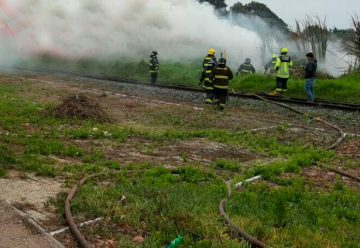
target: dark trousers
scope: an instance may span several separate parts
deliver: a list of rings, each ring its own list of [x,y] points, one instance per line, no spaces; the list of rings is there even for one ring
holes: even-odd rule
[[[224,89],[214,88],[214,92],[215,102],[218,107],[220,110],[224,110],[225,109],[228,97],[228,89]]]
[[[214,99],[214,93],[213,91],[215,90],[211,89],[207,89],[205,90],[206,92],[206,99],[205,103],[208,104],[212,104]]]
[[[154,84],[157,82],[158,76],[158,72],[151,72],[150,75],[150,81],[153,85]]]
[[[287,91],[288,78],[284,78],[276,77],[276,91],[280,92],[284,92]]]

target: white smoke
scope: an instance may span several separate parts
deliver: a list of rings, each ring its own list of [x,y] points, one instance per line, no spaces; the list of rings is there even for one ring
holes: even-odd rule
[[[259,54],[264,40],[256,32],[250,31],[233,23],[239,22],[246,26],[251,26],[252,30],[265,31],[268,26],[259,18],[249,18],[241,15],[232,20],[221,19],[217,17],[212,6],[205,4],[201,4],[196,0],[80,0],[76,1],[66,0],[2,0],[0,4],[0,63],[7,64],[13,63],[17,58],[27,58],[43,54],[49,54],[68,59],[90,58],[101,59],[143,59],[148,57],[149,53],[153,50],[159,51],[161,61],[170,60],[177,62],[199,59],[205,55],[208,48],[214,47],[218,52],[218,57],[223,50],[231,66],[238,66],[246,57],[250,57],[257,69],[261,69],[265,58]],[[282,47],[287,46],[290,50],[290,54],[299,53],[293,43],[279,33],[274,31],[269,39],[283,40],[283,42],[271,44],[272,48],[267,48],[265,55],[268,59]],[[328,68],[328,71],[334,74],[344,65],[337,57],[344,52],[337,49],[336,55],[329,54],[327,61],[322,66]]]
[[[17,51],[21,57],[46,52],[68,58],[92,57],[97,58],[146,58],[151,50],[158,50],[161,59],[178,61],[196,59],[203,57],[208,48],[214,47],[218,52],[225,51],[229,60],[236,64],[246,57],[251,56],[257,56],[257,34],[238,26],[232,25],[226,20],[219,19],[214,13],[214,9],[209,5],[199,3],[195,0],[105,0],[101,1],[95,0],[4,0],[4,4],[8,10],[9,27],[13,29],[16,34],[10,38],[12,46],[11,52]]]

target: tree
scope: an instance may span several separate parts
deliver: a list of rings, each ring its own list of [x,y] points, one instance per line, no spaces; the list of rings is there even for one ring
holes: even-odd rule
[[[207,2],[214,6],[217,9],[223,9],[227,7],[227,3],[226,5],[225,0],[199,0],[200,3]]]
[[[328,46],[329,34],[329,30],[327,26],[326,19],[322,20],[319,16],[312,17],[308,16],[305,20],[301,21],[296,20],[296,28],[295,39],[293,39],[297,42],[298,48],[304,53],[308,53],[306,52],[312,51],[317,58],[321,61],[324,61],[326,56]]]
[[[349,55],[353,55],[356,59],[354,67],[357,69],[360,69],[360,23],[360,19],[358,15],[354,15],[353,17],[352,15],[352,24],[353,22],[352,33],[346,38],[345,39],[345,48]]]
[[[268,24],[266,28],[268,30],[270,26],[273,29],[277,29],[283,32],[288,33],[289,33],[289,29],[287,24],[273,12],[264,4],[253,1],[251,3],[243,5],[243,4],[239,2],[233,5],[230,9],[230,11],[231,15],[235,16],[239,15],[243,15],[251,19],[252,18],[258,18],[265,22],[267,24]],[[251,27],[251,25],[247,25],[245,22],[242,26],[246,28],[250,29],[259,28],[257,27]],[[241,25],[241,23],[238,24]],[[258,31],[260,30],[255,30]]]

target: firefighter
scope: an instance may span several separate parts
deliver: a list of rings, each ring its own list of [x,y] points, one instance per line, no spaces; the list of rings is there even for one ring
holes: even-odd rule
[[[214,97],[213,90],[214,90],[212,81],[210,79],[210,75],[213,68],[217,66],[217,61],[215,56],[216,52],[215,49],[212,48],[208,50],[208,55],[204,58],[202,66],[203,67],[203,71],[200,78],[199,83],[200,86],[201,84],[203,88],[206,92],[206,98],[205,103],[208,104],[212,104],[214,99]]]
[[[269,70],[269,74],[273,75],[274,73],[275,75],[275,71],[277,59],[277,55],[275,54],[273,54],[272,59],[264,66],[264,70],[265,68],[264,74],[267,74]]]
[[[233,74],[230,68],[226,66],[226,59],[224,58],[220,58],[219,61],[218,65],[211,71],[210,79],[213,80],[214,92],[215,102],[219,110],[225,110],[227,100],[228,96],[229,82],[233,78]]]
[[[293,63],[291,59],[288,55],[288,49],[286,48],[281,48],[280,52],[281,54],[277,59],[275,66],[276,84],[276,89],[274,93],[271,95],[281,95],[288,90],[287,89],[288,80],[290,76],[290,69],[293,65]]]
[[[151,84],[155,84],[157,82],[159,70],[159,62],[157,57],[158,53],[157,51],[152,51],[151,56],[150,54],[149,70],[150,76],[150,80]]]
[[[236,73],[236,75],[247,75],[253,73],[257,72],[256,71],[252,64],[251,65],[251,60],[250,58],[246,58],[244,63],[240,65]]]

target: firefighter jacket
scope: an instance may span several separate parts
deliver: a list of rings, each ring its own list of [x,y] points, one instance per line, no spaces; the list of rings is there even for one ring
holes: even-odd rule
[[[237,72],[237,74],[246,74],[255,73],[256,71],[252,64],[248,62],[244,62],[246,63],[241,64],[238,69]]]
[[[276,77],[283,78],[289,78],[290,76],[290,69],[293,65],[293,63],[291,59],[288,55],[281,55],[277,60],[276,65],[275,63],[276,69]]]
[[[264,66],[264,68],[266,72],[269,68],[270,70],[270,72],[273,73],[275,72],[277,60],[277,57],[273,58]]]
[[[159,70],[159,62],[157,58],[158,57],[152,56],[154,57],[151,57],[149,64],[149,72],[152,73],[157,73]]]
[[[233,80],[233,74],[230,68],[226,66],[221,66],[219,65],[212,70],[210,77],[213,81],[214,88],[223,89],[228,89],[229,87],[229,82],[232,78]]]
[[[218,62],[216,61],[216,57],[212,55],[207,55],[204,59],[202,65],[203,69],[205,70],[210,66],[209,62],[212,61]]]
[[[200,82],[203,82],[203,88],[208,90],[212,90],[213,88],[213,84],[211,79],[210,78],[211,70],[217,66],[217,62],[215,57],[209,57],[209,56],[204,59],[203,66],[204,69],[202,73],[200,78]]]

